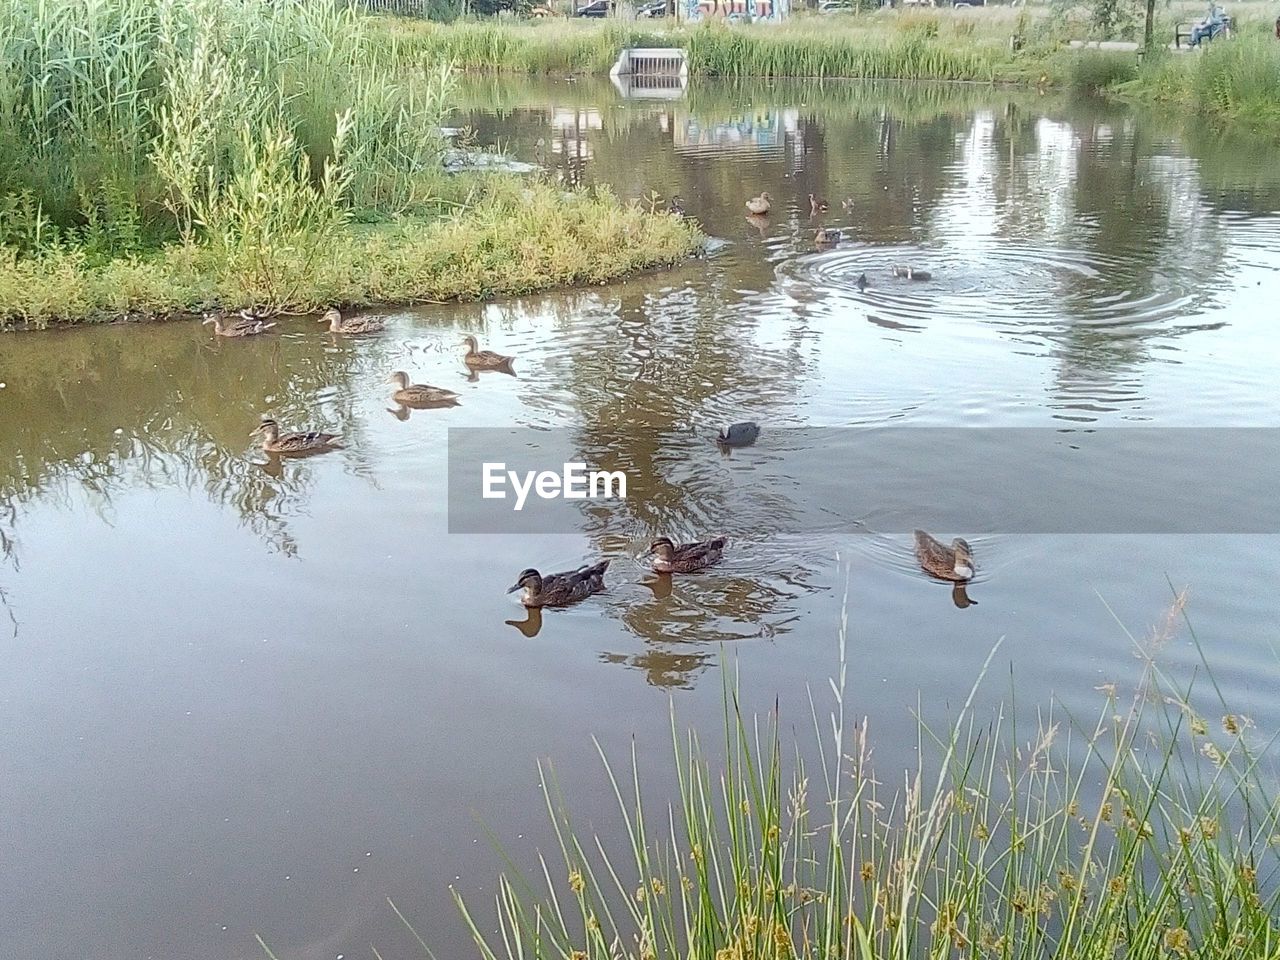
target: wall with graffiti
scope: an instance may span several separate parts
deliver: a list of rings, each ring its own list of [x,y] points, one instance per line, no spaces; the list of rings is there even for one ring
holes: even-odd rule
[[[785,18],[789,12],[790,0],[683,0],[685,17],[688,21],[697,21],[705,19],[756,20],[779,21]]]

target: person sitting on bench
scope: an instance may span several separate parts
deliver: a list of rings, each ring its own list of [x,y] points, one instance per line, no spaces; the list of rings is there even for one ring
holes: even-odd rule
[[[1227,21],[1224,9],[1216,3],[1210,0],[1206,17],[1193,26],[1189,43],[1190,47],[1196,47],[1203,40],[1216,38],[1223,30]]]

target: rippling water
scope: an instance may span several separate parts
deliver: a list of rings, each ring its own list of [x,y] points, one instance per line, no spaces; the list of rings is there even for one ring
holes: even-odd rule
[[[831,86],[759,90],[702,86],[681,102],[620,101],[608,86],[466,86],[459,122],[568,181],[607,185],[625,197],[679,194],[717,244],[708,259],[625,284],[500,304],[389,311],[385,336],[335,340],[303,318],[252,342],[215,342],[198,326],[116,327],[5,338],[0,345],[0,651],[1,940],[18,957],[253,957],[260,932],[282,959],[415,954],[384,900],[391,895],[444,957],[467,952],[447,886],[488,897],[497,865],[479,823],[492,826],[522,863],[550,845],[536,787],[535,757],[553,758],[586,823],[613,824],[589,736],[624,750],[631,735],[661,797],[671,694],[684,721],[717,729],[720,657],[736,656],[748,701],[805,730],[808,686],[825,691],[843,611],[848,614],[852,711],[868,717],[882,764],[910,761],[917,711],[935,723],[955,714],[994,641],[1006,638],[982,708],[1009,698],[1028,721],[1055,696],[1086,713],[1098,703],[1094,685],[1136,677],[1133,641],[1163,619],[1175,586],[1191,586],[1191,617],[1229,703],[1274,729],[1276,536],[1018,535],[975,496],[969,536],[980,567],[963,603],[915,567],[895,490],[858,489],[823,521],[832,486],[797,427],[1272,427],[1280,414],[1280,356],[1271,327],[1280,260],[1280,173],[1250,145],[1172,134],[1140,115],[966,88]],[[576,528],[559,534],[447,535],[447,430],[475,425],[567,434],[590,462],[646,478],[626,505],[584,511]],[[609,591],[574,609],[528,616],[504,591],[523,566],[561,569],[610,555]],[[720,568],[673,582],[647,574],[639,558],[652,535],[695,536],[729,526],[742,531]],[[306,461],[274,462],[252,449],[247,433],[266,410],[289,426],[341,430],[346,449]],[[393,369],[461,392],[452,409],[393,412],[384,378]],[[468,331],[517,360],[516,373],[465,377],[459,340]],[[719,425],[744,418],[764,424],[759,444],[723,457],[709,440]],[[1198,655],[1183,632],[1162,651],[1172,672],[1187,676]],[[767,220],[748,221],[742,200],[767,189],[776,201]],[[929,270],[928,283],[892,277],[895,263]],[[838,247],[815,247],[818,226],[845,231]],[[828,213],[810,216],[810,192],[830,201]],[[921,467],[946,471],[944,450]]]

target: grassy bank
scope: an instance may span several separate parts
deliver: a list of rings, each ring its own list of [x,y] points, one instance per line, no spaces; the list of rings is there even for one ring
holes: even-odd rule
[[[306,310],[325,303],[409,302],[520,293],[564,283],[598,282],[686,256],[698,242],[694,230],[670,218],[626,207],[606,194],[563,193],[547,184],[515,185],[490,176],[444,174],[440,122],[450,103],[454,74],[439,59],[398,51],[355,10],[315,2],[241,3],[234,0],[2,0],[0,9],[0,326],[177,313],[255,304],[282,311]]]
[[[783,25],[668,25],[619,21],[463,22],[447,25],[378,17],[376,30],[397,56],[443,58],[465,72],[562,76],[579,74],[606,75],[621,49],[630,46],[679,46],[686,50],[692,77],[896,79],[1016,83],[1147,101],[1224,123],[1240,122],[1257,129],[1275,130],[1280,109],[1280,46],[1271,35],[1274,19],[1265,9],[1241,5],[1235,39],[1210,45],[1202,54],[1165,54],[1176,21],[1202,16],[1199,8],[1162,8],[1154,32],[1160,50],[1140,63],[1136,53],[1069,49],[1068,39],[1140,38],[1140,23],[1132,16],[1101,31],[1079,11],[1066,8],[977,11],[894,11],[854,17],[798,17]]]
[[[1210,44],[1203,53],[1192,57],[1161,56],[1148,59],[1128,82],[1112,84],[1109,89],[1119,95],[1142,101],[1188,110],[1204,117],[1227,122],[1280,138],[1280,43],[1260,24],[1244,31],[1231,42]]]
[[[846,719],[843,662],[832,686],[837,701],[830,719],[801,706],[805,718],[746,720],[727,685],[724,736],[705,746],[694,733],[674,736],[678,793],[669,801],[649,795],[632,759],[629,772],[605,765],[626,828],[622,835],[597,839],[574,825],[550,771],[543,769],[547,804],[560,841],[562,862],[545,863],[537,879],[511,875],[499,883],[494,927],[490,910],[458,900],[484,960],[517,958],[733,960],[975,958],[1069,960],[1275,957],[1280,948],[1278,869],[1280,865],[1280,809],[1247,720],[1227,712],[1210,681],[1175,690],[1152,657],[1181,628],[1181,597],[1163,626],[1141,648],[1147,671],[1136,693],[1099,688],[1099,710],[1092,722],[1049,710],[1039,730],[1021,730],[1000,712],[979,721],[969,699],[951,730],[920,729],[919,764],[909,771],[873,761],[866,728]],[[792,761],[778,731],[800,726],[815,732]],[[799,755],[819,758],[807,769]]]

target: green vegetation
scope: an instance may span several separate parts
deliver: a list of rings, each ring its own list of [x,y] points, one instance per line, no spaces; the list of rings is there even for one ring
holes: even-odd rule
[[[1256,27],[1229,42],[1211,44],[1201,54],[1192,57],[1158,56],[1144,63],[1133,82],[1118,87],[1120,94],[1155,103],[1168,104],[1189,109],[1206,118],[1223,120],[1275,136],[1280,136],[1280,43]]]
[[[607,194],[564,193],[546,184],[515,185],[493,176],[446,176],[439,127],[453,89],[452,72],[439,61],[401,54],[352,9],[314,2],[245,3],[221,0],[1,0],[0,19],[0,325],[165,314],[256,304],[283,311],[309,310],[324,303],[406,302],[519,293],[551,285],[608,279],[687,256],[698,242],[695,230],[671,218],[624,207]]]
[[[952,16],[922,13],[875,19],[851,27],[817,19],[802,19],[782,26],[707,24],[691,27],[648,27],[620,21],[533,23],[467,22],[445,25],[403,20],[383,20],[381,29],[403,54],[445,59],[461,70],[560,75],[579,73],[606,74],[626,46],[681,46],[688,52],[690,73],[695,76],[740,78],[807,77],[874,78],[996,81],[1030,79],[1034,59],[1031,53],[1011,54],[1008,31],[976,30],[972,21]]]
[[[1275,957],[1279,948],[1280,806],[1262,776],[1247,719],[1228,714],[1209,683],[1206,690],[1175,690],[1154,660],[1158,648],[1178,630],[1184,600],[1179,596],[1157,636],[1139,646],[1147,666],[1132,699],[1103,686],[1097,721],[1081,726],[1072,717],[1047,716],[1037,731],[1021,731],[1000,712],[989,723],[976,720],[972,694],[952,729],[939,735],[921,726],[919,766],[906,774],[872,762],[866,729],[847,722],[842,656],[830,723],[813,711],[819,769],[809,770],[800,758],[784,766],[779,715],[752,722],[743,718],[733,689],[727,685],[723,750],[706,750],[697,735],[674,736],[678,797],[670,807],[645,793],[634,757],[627,777],[604,761],[625,825],[628,850],[575,829],[552,773],[543,769],[547,805],[559,838],[563,864],[543,863],[539,878],[503,877],[496,898],[498,928],[458,898],[484,960],[503,958],[760,960],[984,957],[1068,960]]]
[[[1223,123],[1241,121],[1254,128],[1280,133],[1280,47],[1270,35],[1274,19],[1246,8],[1237,19],[1237,38],[1209,45],[1203,53],[1174,55],[1162,50],[1172,37],[1174,19],[1199,16],[1201,12],[1166,11],[1155,31],[1157,49],[1141,63],[1133,52],[1067,49],[1066,40],[1134,37],[1137,6],[1107,2],[1086,10],[1066,6],[1033,12],[893,12],[854,17],[796,18],[784,25],[726,25],[668,26],[624,22],[463,22],[447,25],[378,17],[378,31],[399,56],[445,59],[461,70],[559,76],[578,74],[605,75],[624,46],[682,46],[687,52],[693,77],[760,78],[844,78],[1002,82],[1050,86],[1161,103]],[[1022,41],[1015,51],[1009,40],[1016,36]]]

